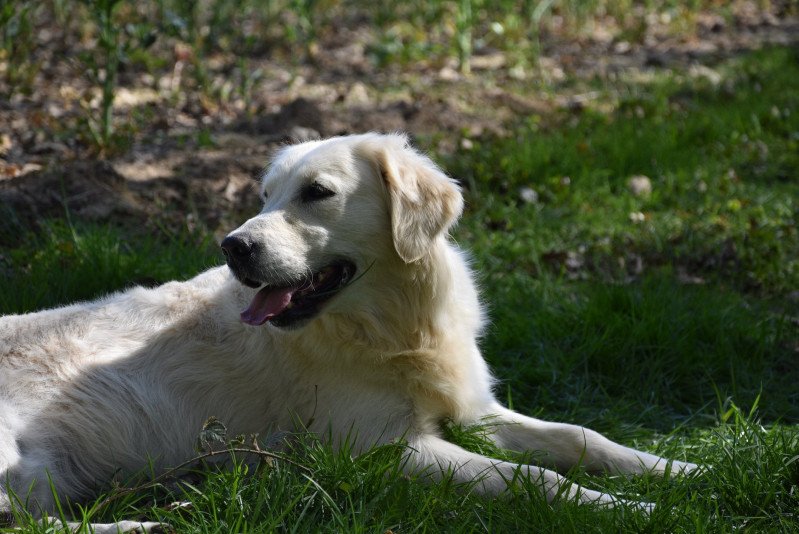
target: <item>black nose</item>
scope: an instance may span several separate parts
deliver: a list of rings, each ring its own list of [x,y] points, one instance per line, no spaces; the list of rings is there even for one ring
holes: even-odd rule
[[[241,236],[229,235],[221,242],[221,247],[227,259],[242,260],[248,258],[253,252],[254,247],[253,242],[246,238]]]

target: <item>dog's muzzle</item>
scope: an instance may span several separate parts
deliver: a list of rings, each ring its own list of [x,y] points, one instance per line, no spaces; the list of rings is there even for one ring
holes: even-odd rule
[[[260,278],[255,260],[257,258],[259,245],[245,236],[229,235],[222,241],[221,245],[227,264],[236,278],[243,284],[253,288],[260,288],[247,308],[241,312],[241,320],[249,325],[258,326],[267,322],[280,327],[296,326],[309,320],[320,312],[324,304],[353,281],[356,267],[353,262],[346,260],[337,260],[308,275],[288,283],[273,284]]]

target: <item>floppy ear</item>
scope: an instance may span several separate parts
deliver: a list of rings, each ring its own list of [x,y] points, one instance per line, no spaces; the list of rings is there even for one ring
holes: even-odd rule
[[[447,231],[458,218],[463,210],[463,200],[460,190],[455,181],[446,176],[431,160],[410,147],[405,137],[400,135],[377,136],[371,150],[388,190],[393,241],[397,253],[407,263],[415,262],[425,255],[435,238]]]

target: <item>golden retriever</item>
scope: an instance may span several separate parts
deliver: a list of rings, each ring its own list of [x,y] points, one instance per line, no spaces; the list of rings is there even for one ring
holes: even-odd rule
[[[94,301],[0,320],[0,473],[6,488],[0,490],[0,509],[11,507],[8,489],[27,496],[35,512],[54,510],[48,475],[62,498],[85,499],[95,495],[117,472],[134,473],[151,463],[157,471],[191,458],[197,433],[208,416],[215,415],[235,434],[269,435],[304,422],[335,446],[346,436],[358,452],[399,438],[407,442],[405,470],[424,478],[450,477],[488,495],[499,494],[522,475],[531,477],[549,499],[561,493],[588,503],[612,504],[617,498],[566,483],[560,472],[581,464],[588,470],[625,474],[692,470],[697,466],[627,448],[581,426],[541,421],[507,409],[494,397],[492,377],[477,344],[486,319],[466,254],[448,239],[448,231],[461,214],[463,202],[459,187],[428,158],[411,148],[405,136],[369,134],[301,143],[280,149],[262,180],[263,210],[221,241],[228,267],[216,267],[185,282],[173,282],[151,289],[138,287]],[[544,467],[514,464],[470,452],[442,438],[441,425],[447,419],[466,426],[490,419],[490,439],[505,449],[537,452]],[[147,526],[122,523],[97,527],[98,532]]]

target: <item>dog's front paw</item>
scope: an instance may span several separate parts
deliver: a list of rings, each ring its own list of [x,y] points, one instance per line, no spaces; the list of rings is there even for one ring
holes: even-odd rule
[[[643,513],[649,516],[652,514],[655,508],[655,504],[648,502],[627,502],[633,510]]]
[[[694,463],[674,460],[671,464],[671,471],[676,474],[684,475],[691,474],[698,474],[709,470],[710,467],[707,465],[702,465]]]

